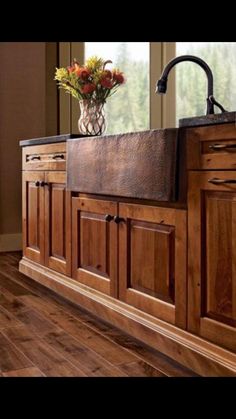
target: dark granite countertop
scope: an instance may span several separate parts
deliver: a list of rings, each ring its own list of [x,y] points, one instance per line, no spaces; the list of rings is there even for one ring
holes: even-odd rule
[[[85,135],[77,134],[61,134],[63,135],[59,135],[44,137],[37,138],[24,140],[20,141],[19,145],[22,147],[27,146],[36,145],[49,144],[54,143],[65,142],[70,139],[86,137]]]
[[[188,118],[184,118],[179,120],[179,128],[188,128],[200,126],[205,126],[221,124],[232,123],[236,123],[236,111],[232,111],[234,112],[229,112],[217,114],[206,115]],[[32,139],[23,140],[19,143],[21,147],[27,146],[47,144],[65,142],[68,140],[76,138],[84,138],[88,136],[80,134],[63,134],[61,135],[57,135],[53,136],[36,138]]]
[[[184,118],[179,120],[179,127],[183,128],[199,126],[204,126],[220,124],[231,123],[236,122],[236,111],[232,111],[234,112],[229,112],[217,114],[206,115],[188,118]]]

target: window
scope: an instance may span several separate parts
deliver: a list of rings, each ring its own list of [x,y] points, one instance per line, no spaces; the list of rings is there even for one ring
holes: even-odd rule
[[[231,111],[236,110],[236,75],[235,71],[236,65],[236,43],[216,42],[198,42],[193,43],[186,42],[182,43],[176,43],[176,56],[188,54],[195,55],[205,60],[212,70],[214,79],[214,96],[222,105],[226,110]],[[176,65],[176,119],[177,127],[179,118],[204,115],[206,112],[206,103],[207,81],[205,73],[196,63],[185,62]],[[216,106],[214,112],[220,112]]]
[[[101,56],[103,59],[112,61],[112,65],[107,65],[107,68],[112,67],[116,67],[123,71],[127,80],[126,84],[121,87],[111,98],[108,98],[106,105],[106,112],[108,125],[106,134],[112,134],[125,132],[146,130],[150,128],[150,102],[149,59],[149,43],[141,42],[130,42],[125,43],[119,42],[85,42],[85,59],[93,55]]]
[[[214,78],[214,95],[227,111],[232,111],[236,109],[236,74],[234,70],[236,66],[236,43],[216,42],[149,42],[88,42],[82,43],[73,42],[69,43],[60,43],[60,66],[68,65],[68,55],[71,60],[75,57],[82,63],[87,58],[92,55],[98,55],[105,59],[114,61],[111,66],[118,67],[124,72],[127,80],[126,84],[119,89],[114,96],[108,99],[106,105],[106,112],[108,124],[106,134],[110,134],[151,129],[165,128],[179,126],[179,119],[204,115],[206,110],[207,79],[205,73],[197,64],[190,62],[184,62],[177,65],[169,74],[167,94],[162,96],[155,93],[156,83],[167,63],[176,56],[188,54],[198,56],[207,62],[212,70]],[[60,133],[77,132],[78,110],[78,105],[75,100],[70,101],[65,95],[60,95]],[[220,112],[216,106],[214,112]]]

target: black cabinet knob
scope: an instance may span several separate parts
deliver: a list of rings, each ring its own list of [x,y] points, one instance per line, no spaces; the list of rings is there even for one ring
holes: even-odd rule
[[[121,223],[119,222],[124,222],[125,220],[125,219],[118,216],[114,216],[114,222],[117,224]]]
[[[48,185],[48,183],[43,181],[41,181],[40,184],[41,187],[43,187],[47,185]]]
[[[40,186],[40,182],[38,181],[36,181],[35,184],[36,187]]]
[[[106,214],[105,217],[105,221],[110,222],[114,217],[109,214]]]

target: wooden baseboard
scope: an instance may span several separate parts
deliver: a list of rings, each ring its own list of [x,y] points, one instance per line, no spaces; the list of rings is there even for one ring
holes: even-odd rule
[[[22,233],[17,233],[15,234],[4,234],[0,235],[0,252],[15,251],[22,250]]]
[[[236,355],[231,352],[205,340],[165,322],[155,318],[143,312],[120,301],[103,294],[84,285],[70,278],[49,269],[27,259],[23,258],[20,263],[19,268],[22,273],[54,291],[58,294],[83,307],[92,313],[115,326],[134,337],[140,340],[163,353],[202,376],[208,377],[215,376],[236,376]]]

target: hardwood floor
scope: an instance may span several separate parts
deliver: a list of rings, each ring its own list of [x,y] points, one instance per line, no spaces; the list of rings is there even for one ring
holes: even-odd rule
[[[7,253],[0,253],[0,377],[123,377],[194,377],[196,374],[162,354],[145,345],[62,298],[22,274],[18,270],[18,264],[21,256],[20,252],[11,252]]]

